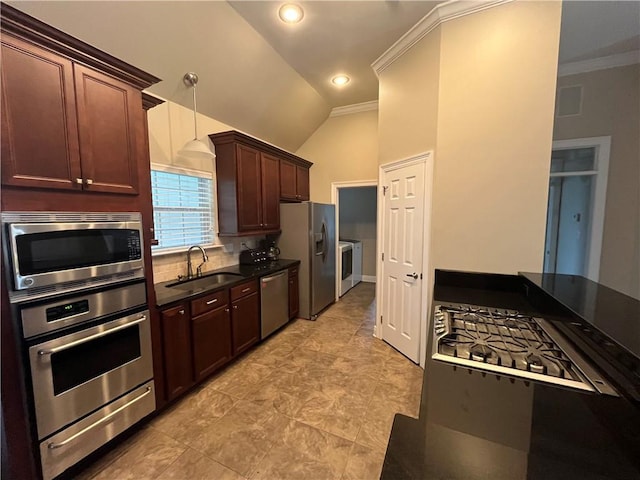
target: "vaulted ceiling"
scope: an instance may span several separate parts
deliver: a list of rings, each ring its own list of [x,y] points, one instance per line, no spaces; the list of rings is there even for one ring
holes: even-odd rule
[[[440,2],[423,0],[349,1],[297,1],[305,10],[304,20],[296,25],[286,25],[277,19],[277,10],[281,1],[8,1],[11,5],[164,80],[148,90],[164,98],[192,108],[191,92],[182,82],[183,75],[190,71],[198,72],[198,112],[294,152],[325,120],[333,107],[369,101],[377,99],[377,81],[370,64]],[[570,1],[563,4],[560,61],[565,62],[639,48],[640,1]],[[338,71],[349,74],[353,80],[345,87],[337,89],[329,83],[330,77]]]
[[[430,10],[436,2],[301,2],[308,13],[295,30],[273,18],[281,2],[236,2],[232,5],[221,1],[11,1],[11,5],[47,23],[159,77],[164,81],[148,89],[151,93],[192,108],[191,91],[183,84],[182,77],[186,72],[195,71],[200,79],[197,87],[198,111],[208,116],[294,152],[326,119],[332,107],[377,99],[377,81],[369,65],[404,33]],[[314,74],[324,75],[339,67],[354,74],[349,88],[331,91]]]

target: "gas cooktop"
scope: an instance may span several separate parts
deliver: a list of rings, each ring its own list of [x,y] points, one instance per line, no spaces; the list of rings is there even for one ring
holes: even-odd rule
[[[435,306],[433,354],[434,359],[479,370],[589,391],[617,395],[593,367],[588,364],[558,331],[547,320],[522,314],[517,311],[476,306],[465,304],[440,304]]]

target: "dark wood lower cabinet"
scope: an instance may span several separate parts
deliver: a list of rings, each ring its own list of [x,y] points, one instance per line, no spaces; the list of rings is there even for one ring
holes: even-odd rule
[[[232,358],[231,343],[231,324],[230,311],[228,307],[223,307],[200,315],[192,319],[192,336],[194,371],[196,381],[200,381],[228,362]]]
[[[174,307],[166,309],[161,312],[161,319],[164,365],[166,396],[168,400],[172,400],[183,393],[194,384],[192,361],[192,348],[191,321],[187,304],[180,304]]]
[[[243,352],[259,341],[260,337],[259,299],[257,291],[247,296],[233,301],[232,304],[232,332],[233,354],[237,355]]]

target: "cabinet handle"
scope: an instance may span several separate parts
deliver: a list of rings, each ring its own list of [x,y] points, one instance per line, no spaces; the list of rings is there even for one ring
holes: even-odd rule
[[[231,310],[229,308],[225,308],[225,312],[227,312],[227,313]]]
[[[233,305],[233,309],[236,309],[237,311],[238,307],[237,305]]]
[[[81,178],[76,178],[75,180],[77,184],[81,184],[83,183],[83,179]]]
[[[91,185],[93,184],[93,180],[91,179],[85,179],[85,184],[87,185]]]
[[[185,311],[186,310],[182,309],[177,312],[181,315],[184,315]]]
[[[251,288],[249,287],[245,288],[241,291],[241,293],[245,293],[251,290]]]
[[[207,305],[210,305],[217,302],[218,300],[217,298],[206,302]]]

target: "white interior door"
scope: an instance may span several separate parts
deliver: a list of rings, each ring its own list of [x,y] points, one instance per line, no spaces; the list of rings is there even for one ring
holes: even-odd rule
[[[423,249],[424,234],[425,166],[424,161],[400,167],[383,173],[384,196],[383,201],[383,251],[382,272],[382,338],[387,342],[414,362],[418,363],[420,351]]]

